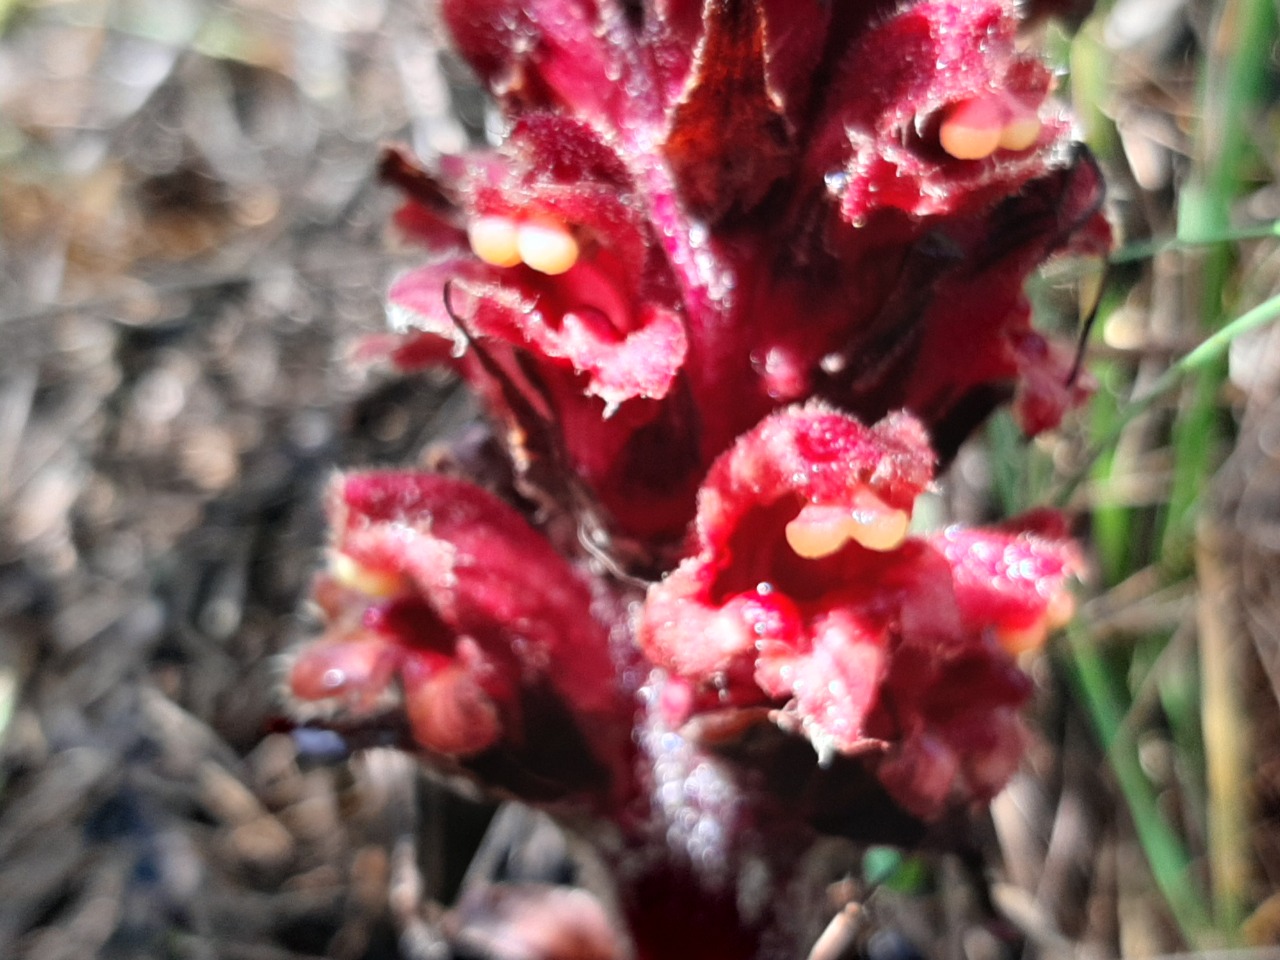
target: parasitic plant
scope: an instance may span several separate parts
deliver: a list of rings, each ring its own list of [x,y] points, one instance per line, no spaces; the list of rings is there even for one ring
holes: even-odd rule
[[[912,507],[972,428],[1005,401],[1030,435],[1053,426],[1085,393],[1069,348],[1032,329],[1023,281],[1050,256],[1106,250],[1099,175],[1051,94],[1052,73],[1021,44],[1018,6],[997,0],[705,0],[442,0],[454,43],[495,97],[509,125],[500,148],[442,158],[430,170],[391,150],[382,170],[407,196],[396,222],[428,255],[390,290],[390,333],[365,347],[404,370],[447,364],[475,389],[491,414],[498,457],[455,451],[445,472],[367,472],[340,477],[331,492],[332,561],[314,589],[328,628],[296,656],[289,682],[297,698],[342,706],[343,723],[392,722],[423,762],[576,819],[611,862],[631,947],[638,958],[802,957],[805,935],[788,904],[805,850],[823,834],[909,843],[933,822],[992,798],[1016,768],[1025,742],[1018,711],[1030,688],[1015,659],[1068,617],[1077,556],[1058,516],[1034,514],[995,529],[913,530]]]

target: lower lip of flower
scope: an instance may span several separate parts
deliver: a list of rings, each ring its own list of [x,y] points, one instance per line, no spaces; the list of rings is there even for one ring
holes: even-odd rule
[[[292,667],[289,677],[289,689],[299,700],[318,701],[340,698],[346,700],[348,706],[357,710],[370,708],[386,690],[399,661],[396,646],[378,638],[366,637],[358,639],[314,643],[300,652]]]
[[[413,658],[408,658],[402,672],[406,712],[413,738],[420,746],[437,753],[457,757],[475,755],[494,745],[502,736],[501,720],[495,704],[466,670],[455,664],[448,664],[439,669],[421,665]]]

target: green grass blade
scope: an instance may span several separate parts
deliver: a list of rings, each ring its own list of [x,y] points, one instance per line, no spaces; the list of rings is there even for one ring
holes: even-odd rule
[[[1194,947],[1207,941],[1213,924],[1194,883],[1192,858],[1160,809],[1155,792],[1142,770],[1137,753],[1137,747],[1124,724],[1125,708],[1104,663],[1086,634],[1084,625],[1077,620],[1067,630],[1072,678],[1108,757],[1154,878],[1188,944]]]
[[[1179,235],[1158,237],[1126,245],[1113,252],[1108,258],[1109,264],[1120,265],[1147,260],[1163,253],[1185,251],[1201,247],[1240,242],[1244,241],[1280,237],[1280,221],[1250,227],[1236,228],[1193,235],[1180,230]]]
[[[1158,377],[1144,394],[1124,405],[1113,423],[1094,443],[1083,464],[1061,484],[1051,501],[1060,508],[1067,506],[1077,490],[1103,454],[1113,449],[1124,430],[1133,420],[1181,385],[1184,378],[1209,369],[1224,358],[1232,342],[1238,337],[1280,319],[1280,295],[1276,295],[1246,312],[1205,339]]]

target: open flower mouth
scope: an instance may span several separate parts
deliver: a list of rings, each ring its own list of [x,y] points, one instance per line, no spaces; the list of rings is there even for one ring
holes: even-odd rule
[[[1076,568],[1073,551],[1049,517],[1031,517],[1007,532],[951,528],[929,536],[910,535],[911,506],[932,479],[933,458],[918,422],[900,415],[869,429],[847,416],[813,405],[780,411],[743,436],[713,467],[700,494],[694,551],[649,591],[637,630],[640,643],[652,659],[675,675],[692,694],[683,707],[689,717],[730,708],[770,707],[776,723],[809,739],[820,758],[874,756],[877,774],[910,810],[929,816],[942,808],[952,790],[986,796],[1004,782],[1021,746],[1015,709],[1030,692],[1011,655],[1039,643],[1070,609],[1064,580]],[[985,767],[977,759],[985,752],[997,758]]]
[[[798,556],[809,559],[819,559],[836,553],[852,542],[867,550],[879,553],[895,550],[905,541],[911,518],[907,511],[891,507],[869,489],[860,489],[854,493],[849,504],[837,506],[809,503],[785,526],[785,537],[788,544]]]
[[[1039,106],[1004,90],[993,90],[957,99],[930,113],[917,117],[914,128],[922,144],[955,160],[964,161],[979,161],[1005,154],[1021,154],[1039,145],[1045,126],[1039,115]]]
[[[616,201],[604,200],[588,205],[585,222],[575,223],[563,218],[551,203],[521,205],[512,198],[500,198],[487,212],[476,214],[467,222],[466,234],[471,253],[491,270],[478,275],[483,279],[474,286],[494,285],[509,286],[536,309],[541,322],[558,329],[573,315],[595,315],[613,332],[604,339],[621,340],[638,324],[637,310],[643,305],[637,296],[637,280],[643,263],[628,262],[628,254],[644,253],[646,245],[618,213]]]
[[[918,218],[971,212],[986,206],[994,197],[1010,194],[1047,163],[1069,129],[1061,111],[1047,105],[1054,79],[1045,65],[1017,49],[1015,24],[1001,5],[936,0],[903,7],[902,13],[865,32],[848,60],[848,73],[835,81],[842,91],[842,128],[828,128],[823,142],[841,149],[819,149],[836,162],[825,169],[843,173],[843,214],[850,223],[863,224],[877,210],[896,209]],[[920,70],[902,70],[904,60],[922,64]]]
[[[786,595],[797,602],[810,602],[861,576],[906,542],[911,517],[907,510],[891,507],[870,488],[857,488],[843,504],[811,503],[798,496],[787,497],[768,505],[757,506],[744,513],[728,537],[722,556],[728,558],[726,566],[716,575],[710,594],[715,602],[723,602],[736,595],[764,589]]]
[[[862,737],[861,722],[881,671],[878,660],[892,616],[895,592],[880,590],[885,572],[901,567],[913,499],[931,479],[932,456],[916,421],[898,417],[870,430],[848,417],[812,405],[778,413],[744,436],[714,465],[699,500],[698,550],[650,591],[640,629],[641,642],[655,660],[725,703],[748,704],[824,695],[821,690],[861,686],[848,717],[831,718],[842,748],[854,749]],[[704,631],[704,642],[692,642],[689,631]]]
[[[764,583],[799,600],[810,600],[859,579],[906,543],[913,501],[932,479],[933,457],[919,423],[908,417],[890,418],[871,430],[845,415],[814,405],[777,413],[743,436],[713,467],[700,497],[697,526],[703,559],[711,576],[707,598],[715,603]]]
[[[946,109],[939,130],[939,143],[946,152],[957,159],[983,159],[1001,150],[1020,152],[1030,149],[1037,143],[1043,124],[1034,111],[1023,108],[1010,98],[1002,100],[984,97],[968,99],[952,105]]]
[[[537,183],[472,184],[478,198],[465,226],[466,250],[403,276],[391,290],[392,316],[407,339],[397,356],[412,356],[419,337],[440,338],[452,344],[456,356],[464,356],[472,340],[500,358],[511,353],[528,354],[534,365],[570,382],[549,388],[566,392],[559,405],[573,403],[572,395],[598,398],[610,414],[630,399],[660,399],[667,394],[688,350],[687,334],[665,266],[626,199],[619,197],[617,188],[596,183]],[[430,361],[431,352],[418,349]]]

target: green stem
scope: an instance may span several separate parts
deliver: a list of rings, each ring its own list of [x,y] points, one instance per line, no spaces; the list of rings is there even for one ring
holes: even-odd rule
[[[1108,259],[1109,264],[1118,265],[1149,259],[1166,252],[1179,251],[1199,247],[1257,239],[1280,237],[1280,221],[1270,223],[1188,236],[1162,236],[1129,244],[1112,253]]]
[[[1065,507],[1088,474],[1093,463],[1106,451],[1110,450],[1130,423],[1179,386],[1185,377],[1208,369],[1225,356],[1232,342],[1238,337],[1280,318],[1280,295],[1276,295],[1253,308],[1212,334],[1161,374],[1142,396],[1131,400],[1123,406],[1115,420],[1086,456],[1084,464],[1064,482],[1052,499],[1059,508]]]

